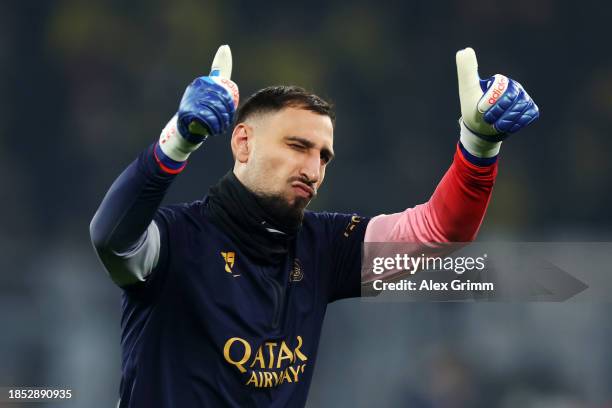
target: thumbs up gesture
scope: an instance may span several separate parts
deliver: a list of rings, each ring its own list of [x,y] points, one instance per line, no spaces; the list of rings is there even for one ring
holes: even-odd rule
[[[170,120],[161,133],[159,141],[155,147],[155,158],[165,172],[175,174],[182,171],[190,154],[198,148],[209,135],[216,135],[224,133],[232,124],[239,100],[239,93],[237,85],[230,79],[232,70],[232,54],[228,45],[221,45],[214,58],[209,76],[202,76],[195,79],[186,89],[181,100],[177,114]]]
[[[520,84],[512,79],[500,74],[495,75],[487,79],[482,80],[479,76],[476,56],[472,47],[457,51],[456,60],[462,120],[465,126],[473,133],[479,137],[490,142],[497,142],[503,140],[510,134],[514,133],[535,121],[539,116],[538,107]]]
[[[232,68],[232,58],[231,51],[228,45],[221,45],[218,50],[212,64],[210,75],[196,78],[187,88],[182,98],[178,112],[178,129],[181,135],[190,142],[199,143],[210,134],[217,135],[225,132],[232,123],[234,114],[238,104],[239,94],[237,85],[230,79]]]

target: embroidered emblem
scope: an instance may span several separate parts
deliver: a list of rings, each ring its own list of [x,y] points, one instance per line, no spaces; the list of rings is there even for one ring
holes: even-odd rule
[[[229,252],[221,252],[221,254],[225,262],[225,270],[226,272],[231,274],[234,266],[235,260],[235,252],[231,251],[227,251]],[[232,275],[235,276],[241,276],[239,275]]]
[[[299,259],[295,258],[294,261],[293,267],[290,272],[289,280],[292,282],[298,282],[302,280],[304,275],[303,274],[303,269]]]
[[[344,237],[348,238],[352,231],[356,228],[357,224],[361,221],[361,217],[354,215],[352,217],[350,222],[346,228],[344,232]]]

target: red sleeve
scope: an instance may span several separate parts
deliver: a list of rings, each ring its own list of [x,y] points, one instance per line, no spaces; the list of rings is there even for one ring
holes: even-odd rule
[[[365,236],[365,242],[394,242],[427,243],[468,242],[474,240],[484,217],[491,195],[497,172],[497,162],[487,166],[478,166],[469,162],[457,144],[456,152],[452,164],[438,185],[429,201],[425,203],[396,214],[378,216],[372,219],[368,225]]]

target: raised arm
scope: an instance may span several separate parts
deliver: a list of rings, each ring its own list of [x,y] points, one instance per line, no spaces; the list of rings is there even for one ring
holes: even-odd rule
[[[497,157],[503,139],[533,122],[540,115],[537,106],[519,83],[503,75],[498,74],[485,80],[479,79],[475,54],[471,47],[458,52],[456,58],[462,117],[460,121],[461,134],[453,162],[428,202],[395,214],[375,216],[367,226],[364,242],[404,242],[412,244],[423,244],[414,246],[415,250],[429,252],[445,247],[436,244],[455,242],[469,242],[475,239],[489,203],[497,171]]]
[[[497,172],[497,156],[482,158],[470,154],[460,140],[457,147],[453,162],[428,201],[399,213],[374,217],[369,223],[365,237],[365,242],[392,242],[425,243],[469,242],[475,238],[483,219],[490,199]],[[463,133],[470,132],[463,127]]]
[[[90,234],[95,250],[113,280],[120,286],[126,286],[144,280],[152,272],[158,261],[160,249],[164,243],[157,225],[153,220],[164,196],[176,175],[184,169],[190,154],[198,148],[209,134],[220,134],[226,131],[232,123],[235,110],[238,104],[238,88],[230,79],[232,65],[231,50],[225,45],[219,48],[212,65],[210,76],[196,78],[187,88],[180,103],[179,110],[162,131],[158,142],[146,149],[112,184],[90,224]]]

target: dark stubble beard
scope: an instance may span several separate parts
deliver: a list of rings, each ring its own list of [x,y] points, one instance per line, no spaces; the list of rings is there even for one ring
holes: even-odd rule
[[[304,211],[311,200],[301,197],[296,197],[292,203],[289,202],[286,197],[280,194],[275,194],[256,192],[257,201],[268,215],[281,224],[279,227],[287,226],[291,228],[296,228],[300,226],[304,217]]]

